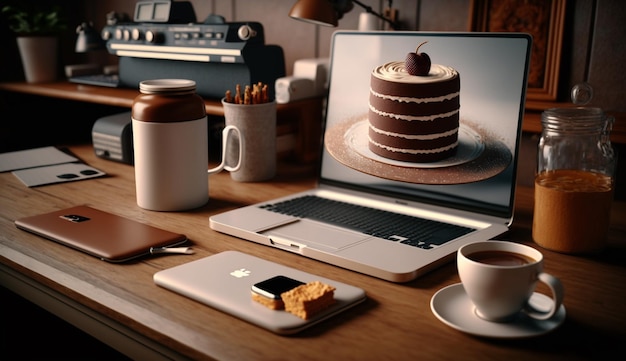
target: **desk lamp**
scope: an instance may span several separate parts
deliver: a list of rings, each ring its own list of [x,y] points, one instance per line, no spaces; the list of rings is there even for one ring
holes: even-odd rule
[[[93,27],[92,23],[84,22],[76,27],[77,38],[75,46],[75,53],[86,53],[105,48],[105,45],[101,38],[99,33]],[[102,67],[97,64],[87,63],[89,64],[82,64],[66,65],[65,70],[66,76],[71,80],[76,77],[102,73]]]
[[[114,87],[118,85],[117,66],[108,66],[104,67],[96,63],[86,63],[88,64],[68,65],[65,68],[66,75],[71,82],[82,83]],[[98,31],[93,26],[92,22],[84,22],[77,26],[76,31],[77,36],[75,48],[75,53],[87,53],[106,49],[105,42]]]
[[[365,9],[367,13],[371,14],[389,24],[393,30],[398,30],[398,24],[393,20],[377,13],[370,7],[357,0],[298,0],[294,5],[290,11],[289,16],[295,19],[320,25],[327,26],[336,27],[343,14],[349,12],[356,4]]]

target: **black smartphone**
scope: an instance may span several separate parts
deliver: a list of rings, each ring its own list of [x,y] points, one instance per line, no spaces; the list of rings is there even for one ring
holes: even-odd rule
[[[254,284],[251,286],[252,291],[265,297],[276,300],[281,299],[281,294],[292,289],[296,287],[304,284],[305,283],[282,275],[279,275]]]

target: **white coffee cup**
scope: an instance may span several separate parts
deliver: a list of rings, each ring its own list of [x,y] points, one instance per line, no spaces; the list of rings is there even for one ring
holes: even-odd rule
[[[466,245],[460,248],[457,254],[457,265],[460,278],[465,291],[475,307],[475,311],[477,316],[488,321],[505,322],[510,320],[522,312],[535,319],[544,320],[551,318],[560,309],[564,296],[564,289],[559,279],[543,271],[543,254],[532,247],[516,243],[500,241],[485,241]],[[538,281],[545,283],[551,291],[552,306],[548,309],[542,310],[530,304],[529,300],[536,288]]]

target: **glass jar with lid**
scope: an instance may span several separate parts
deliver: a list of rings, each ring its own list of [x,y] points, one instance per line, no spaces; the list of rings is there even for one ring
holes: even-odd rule
[[[533,239],[539,245],[545,248],[565,253],[581,254],[599,252],[605,248],[610,218],[610,209],[613,198],[616,155],[610,141],[610,132],[615,118],[607,115],[599,108],[577,106],[569,108],[554,108],[545,110],[542,114],[542,132],[538,147],[537,171],[535,179],[535,202],[533,222]]]

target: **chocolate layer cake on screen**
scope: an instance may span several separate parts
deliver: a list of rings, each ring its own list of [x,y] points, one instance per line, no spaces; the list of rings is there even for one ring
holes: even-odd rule
[[[390,159],[408,162],[433,162],[442,160],[455,154],[458,146],[459,112],[460,104],[460,77],[457,71],[450,67],[433,63],[427,76],[410,75],[406,70],[403,61],[397,61],[378,66],[372,72],[371,76],[369,106],[369,149],[375,154]]]

